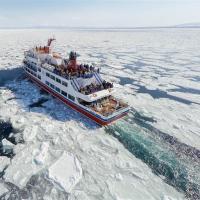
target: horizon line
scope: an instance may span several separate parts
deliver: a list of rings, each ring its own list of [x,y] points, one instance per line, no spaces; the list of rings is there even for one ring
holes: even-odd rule
[[[191,25],[183,24],[181,25],[163,26],[63,26],[49,25],[51,26],[45,25],[27,26],[0,26],[0,29],[67,29],[71,30],[76,29],[74,30],[83,29],[87,30],[92,29],[96,30],[109,29],[129,29],[154,29],[158,28],[162,29],[169,28],[200,28],[200,24],[198,25]]]

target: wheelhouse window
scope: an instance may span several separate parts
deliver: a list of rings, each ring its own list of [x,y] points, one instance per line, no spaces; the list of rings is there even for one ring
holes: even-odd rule
[[[68,98],[73,101],[75,101],[75,97],[69,94],[68,93]]]
[[[56,78],[56,82],[61,83],[61,80],[58,78]]]
[[[62,81],[62,85],[66,86],[67,88],[68,84],[68,83],[64,81]]]
[[[66,97],[67,97],[67,93],[63,91],[61,91],[61,94]]]

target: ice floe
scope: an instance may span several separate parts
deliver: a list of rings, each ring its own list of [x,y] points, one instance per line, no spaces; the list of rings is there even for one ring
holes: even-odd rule
[[[59,188],[63,189],[68,193],[70,193],[74,186],[79,182],[82,177],[82,170],[81,165],[77,158],[73,156],[73,154],[68,153],[64,152],[58,160],[48,168],[48,178],[50,178]]]
[[[154,174],[148,166],[129,152],[114,138],[106,134],[104,130],[96,127],[88,120],[81,117],[75,112],[64,106],[55,99],[40,93],[39,89],[26,80],[21,80],[1,86],[0,91],[0,117],[11,122],[15,128],[19,129],[23,135],[24,143],[13,146],[16,156],[11,160],[5,157],[0,157],[2,171],[8,165],[4,175],[5,181],[12,183],[23,189],[32,176],[49,172],[49,180],[53,181],[62,188],[70,193],[69,200],[82,199],[124,199],[161,199],[165,200],[184,199],[184,195],[166,183],[159,177]],[[154,118],[153,126],[177,138],[182,142],[200,149],[200,141],[199,104],[184,104],[168,98],[160,98],[154,99],[149,93],[139,93],[138,91],[142,85],[149,90],[159,90],[183,99],[199,102],[198,94],[174,92],[168,90],[175,88],[174,84],[198,90],[200,88],[198,80],[199,74],[199,50],[200,42],[198,35],[200,30],[193,30],[185,32],[181,30],[155,30],[151,32],[142,30],[115,33],[117,32],[61,31],[54,31],[58,42],[58,50],[65,54],[75,48],[80,54],[80,61],[89,62],[101,66],[101,70],[105,77],[115,82],[118,96],[125,99],[134,108],[141,113]],[[0,70],[15,68],[20,65],[23,58],[23,51],[34,45],[35,41],[40,42],[45,42],[47,37],[52,34],[52,30],[0,30],[0,42],[1,46],[0,57]],[[42,95],[49,98],[42,108],[33,108],[29,109],[29,105],[37,101]],[[45,194],[44,199],[59,199],[59,191],[55,187],[49,191],[49,195]],[[82,169],[82,179],[73,166],[74,158],[78,159]],[[67,177],[76,176],[71,183],[68,178],[64,179],[63,174]],[[66,157],[62,152],[72,152],[72,157],[66,153]],[[0,72],[0,76],[4,76],[5,72]],[[69,171],[62,171],[66,167]],[[68,161],[73,165],[68,165]],[[80,184],[75,184],[77,180]],[[185,38],[184,42],[181,38]]]
[[[3,183],[0,182],[0,197],[7,192],[8,192],[8,190]]]

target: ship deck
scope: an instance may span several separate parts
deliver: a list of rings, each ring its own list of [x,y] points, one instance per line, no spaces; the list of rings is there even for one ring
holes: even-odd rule
[[[98,114],[100,114],[107,117],[108,116],[124,108],[127,108],[128,106],[129,105],[120,101],[118,101],[113,98],[110,99],[105,100],[107,101],[102,101],[101,103],[97,103],[97,105],[90,106],[90,108]]]
[[[85,95],[89,95],[100,91],[109,89],[111,91],[113,87],[113,84],[105,81],[105,80],[102,79],[98,72],[94,70],[94,71],[89,72],[84,75],[81,76],[74,72],[74,75],[72,72],[70,75],[63,71],[59,73],[57,72],[56,67],[56,66],[45,63],[41,67],[49,71],[55,75],[56,75],[65,79],[69,81],[70,79],[72,82],[72,84],[75,90]]]

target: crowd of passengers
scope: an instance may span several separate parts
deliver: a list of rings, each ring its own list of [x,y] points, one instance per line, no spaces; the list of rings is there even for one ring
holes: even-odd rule
[[[91,108],[96,111],[99,112],[105,116],[107,116],[111,114],[116,110],[121,109],[119,108],[125,107],[125,104],[121,103],[123,102],[118,101],[111,96],[107,97],[105,97],[89,104],[87,103],[88,104],[81,103],[84,105],[90,108]]]
[[[105,89],[113,88],[113,83],[107,82],[104,80],[101,85],[92,83],[89,85],[85,87],[80,88],[79,92],[81,92],[83,94],[88,95],[102,90]]]
[[[56,67],[55,66],[54,73],[59,75],[62,76],[63,76],[68,79],[77,78],[91,78],[93,76],[94,72],[100,73],[100,69],[98,67],[97,69],[91,65],[79,64],[81,65],[78,65],[76,69],[75,69],[68,67],[66,68]]]

